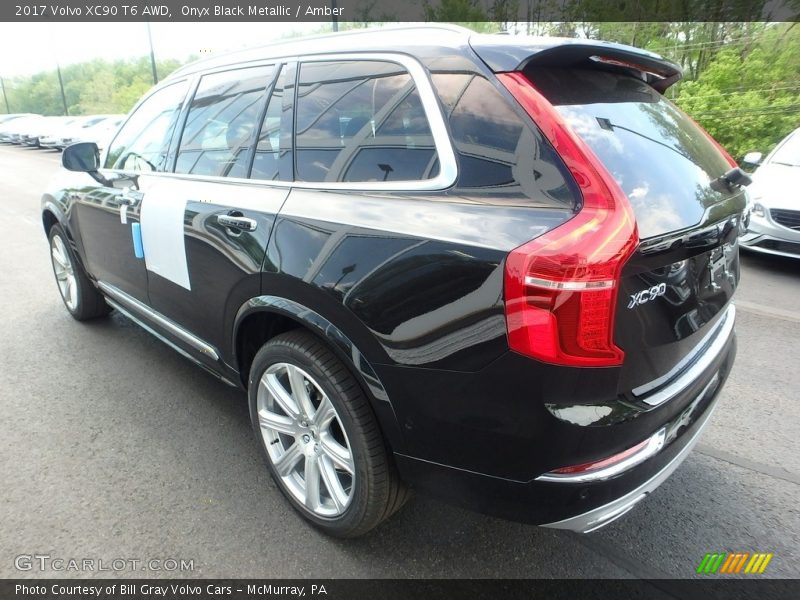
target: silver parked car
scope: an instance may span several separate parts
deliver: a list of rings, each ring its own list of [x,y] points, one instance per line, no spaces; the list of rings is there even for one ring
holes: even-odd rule
[[[761,153],[752,151],[746,155],[743,162],[760,166],[752,176],[753,183],[748,190],[750,197],[749,211],[745,221],[747,231],[740,239],[741,246],[746,249],[770,254],[800,258],[800,196],[797,191],[800,186],[800,127],[781,141],[763,161]]]

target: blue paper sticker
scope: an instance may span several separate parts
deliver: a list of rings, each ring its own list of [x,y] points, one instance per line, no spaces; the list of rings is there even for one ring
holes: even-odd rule
[[[132,223],[131,227],[132,229],[132,234],[135,257],[140,259],[144,258],[144,254],[143,247],[140,223]]]

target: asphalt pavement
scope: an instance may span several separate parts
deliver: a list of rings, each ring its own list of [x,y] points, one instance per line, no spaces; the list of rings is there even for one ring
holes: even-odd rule
[[[295,578],[372,577],[603,577],[690,578],[707,552],[774,552],[764,577],[799,577],[800,505],[800,261],[744,255],[737,304],[738,358],[712,420],[695,451],[669,480],[621,520],[593,534],[581,535],[518,524],[471,513],[419,495],[390,521],[360,540],[332,540],[310,527],[289,507],[268,475],[251,432],[244,393],[229,388],[120,315],[85,324],[74,321],[64,309],[53,278],[39,207],[41,193],[60,166],[57,152],[0,145],[0,295],[4,312],[0,325],[0,577],[130,576]],[[94,559],[96,569],[88,571],[56,570],[51,560]],[[170,560],[191,562],[185,571],[173,570]]]

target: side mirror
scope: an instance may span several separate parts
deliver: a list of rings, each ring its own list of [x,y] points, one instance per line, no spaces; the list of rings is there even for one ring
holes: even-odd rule
[[[748,152],[744,157],[742,161],[745,164],[754,166],[758,166],[761,162],[763,157],[762,153],[758,152]]]
[[[79,142],[71,145],[65,148],[62,155],[62,164],[64,168],[70,171],[81,172],[85,172],[102,185],[109,186],[109,181],[98,172],[100,165],[100,152],[97,145],[93,142]]]
[[[97,171],[100,165],[99,150],[96,144],[92,142],[81,142],[69,146],[64,149],[62,156],[62,164],[64,168],[70,171],[93,173]]]

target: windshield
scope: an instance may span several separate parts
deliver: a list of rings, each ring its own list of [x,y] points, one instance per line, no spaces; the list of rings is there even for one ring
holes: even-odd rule
[[[777,149],[769,161],[770,163],[779,164],[790,166],[800,166],[800,134],[794,132],[790,138]]]
[[[569,124],[591,148],[626,193],[636,214],[640,237],[644,239],[691,227],[701,221],[707,208],[721,199],[720,193],[710,187],[709,183],[731,168],[716,147],[688,116],[643,81],[626,74],[597,70],[536,67],[528,74],[537,88],[556,108]]]

